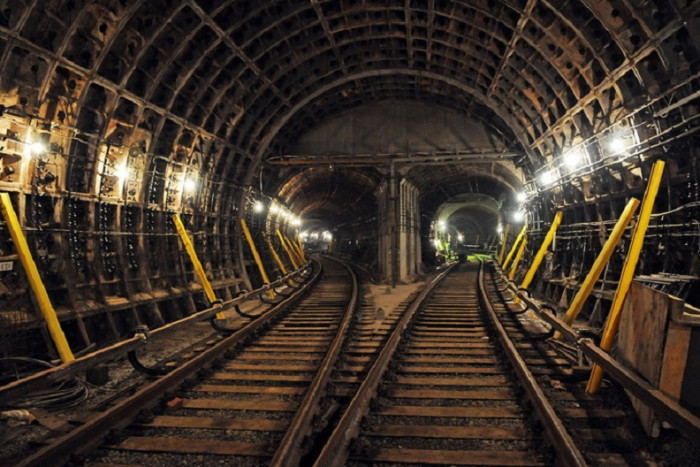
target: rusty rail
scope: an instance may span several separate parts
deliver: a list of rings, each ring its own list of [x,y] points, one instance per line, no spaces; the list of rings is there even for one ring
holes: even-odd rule
[[[326,387],[339,356],[350,326],[351,320],[357,309],[358,304],[359,289],[357,276],[351,267],[344,262],[326,255],[326,257],[343,265],[349,272],[352,282],[352,293],[344,316],[337,333],[326,354],[300,405],[272,459],[270,465],[277,466],[298,466],[303,454],[302,445],[305,438],[311,431],[313,419],[320,409],[319,404],[325,392]]]
[[[0,387],[0,400],[5,404],[15,399],[26,396],[27,392],[43,389],[56,382],[68,379],[85,370],[99,363],[123,356],[146,345],[151,338],[159,337],[191,324],[209,319],[221,312],[234,308],[241,303],[272,288],[283,284],[287,280],[307,272],[310,264],[270,284],[222,303],[218,303],[211,307],[148,332],[148,339],[141,335],[129,338],[71,361],[47,370],[42,371]]]
[[[432,291],[458,264],[456,262],[433,279],[406,311],[397,324],[394,330],[384,346],[352,400],[314,463],[316,467],[343,466],[347,457],[349,444],[359,431],[360,422],[369,410],[370,404],[398,346],[403,335],[410,323],[416,312],[426,300]]]
[[[175,388],[187,379],[192,377],[199,371],[209,366],[228,351],[232,347],[255,333],[285,310],[305,294],[313,283],[320,277],[321,269],[320,263],[315,261],[314,274],[306,284],[295,291],[290,297],[283,300],[261,317],[249,323],[244,327],[171,372],[147,385],[128,398],[88,420],[82,425],[56,440],[22,461],[18,466],[31,466],[60,465],[67,461],[72,454],[84,452],[98,445],[110,430],[122,428],[128,425],[139,412],[156,404],[164,393]]]
[[[497,334],[501,345],[534,409],[535,415],[542,425],[546,436],[557,455],[557,465],[574,466],[586,466],[587,463],[559,417],[516,348],[498,317],[489,299],[484,282],[484,263],[480,262],[478,281],[478,294],[480,306],[488,315]]]
[[[585,356],[598,365],[613,379],[649,407],[684,436],[690,440],[700,439],[700,418],[690,412],[668,396],[613,358],[588,338],[582,338],[576,330],[554,315],[543,310],[553,309],[534,300],[522,290],[518,290],[516,285],[504,276],[503,271],[497,269],[497,273],[507,285],[506,289],[510,290],[530,309],[553,328],[561,333],[564,338],[573,341]]]

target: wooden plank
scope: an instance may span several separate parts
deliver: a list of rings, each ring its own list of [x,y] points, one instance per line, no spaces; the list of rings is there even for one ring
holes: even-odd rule
[[[182,405],[183,408],[191,409],[238,410],[271,411],[294,411],[298,408],[298,403],[293,403],[281,401],[263,400],[265,401],[251,400],[238,400],[216,399],[184,399]]]
[[[503,418],[518,419],[523,418],[523,414],[520,409],[501,407],[492,408],[490,407],[448,407],[426,406],[396,406],[385,408],[378,412],[379,415],[403,416],[436,417],[469,418]]]
[[[260,364],[240,363],[235,362],[224,365],[224,369],[229,370],[238,370],[245,371],[250,370],[257,371],[286,371],[305,372],[314,371],[318,365],[311,363],[295,365],[287,364],[259,363]]]
[[[306,375],[291,375],[269,374],[249,374],[227,373],[214,373],[209,379],[244,381],[267,381],[290,382],[309,382],[312,380],[312,376]]]
[[[403,437],[435,438],[460,439],[470,439],[517,440],[526,439],[527,435],[524,429],[513,427],[506,428],[490,426],[455,426],[433,425],[381,425],[376,427],[371,428],[367,435],[372,436]]]
[[[455,464],[464,465],[516,466],[534,466],[547,465],[541,461],[536,453],[520,451],[481,451],[453,450],[447,451],[394,448],[374,448],[367,454],[359,457],[360,461],[405,463],[426,465],[430,464],[451,465]],[[350,459],[355,460],[354,456]]]
[[[474,377],[468,378],[456,376],[455,377],[439,378],[428,378],[404,376],[398,376],[396,380],[397,384],[412,385],[426,385],[430,386],[434,385],[469,386],[477,387],[484,386],[495,386],[512,385],[505,378],[499,377],[491,378],[493,377],[478,378]]]
[[[228,393],[251,394],[299,395],[305,392],[307,388],[301,387],[288,387],[266,386],[240,385],[226,385],[200,384],[192,390],[196,392],[217,392]]]
[[[247,352],[236,356],[237,360],[245,361],[258,360],[263,360],[278,361],[282,360],[297,361],[309,361],[320,362],[323,356],[305,355],[281,355],[278,353],[260,353],[258,354]]]
[[[470,391],[448,390],[443,390],[435,389],[431,390],[411,389],[390,389],[388,392],[389,397],[398,398],[443,399],[485,400],[512,400],[517,398],[513,391],[501,390],[474,390]]]
[[[580,419],[597,418],[622,418],[626,416],[625,412],[621,410],[599,408],[595,407],[590,407],[586,408],[565,408],[557,409],[559,416],[563,418],[576,418]]]
[[[435,363],[458,364],[494,364],[499,363],[499,359],[492,357],[485,357],[481,356],[475,357],[451,357],[429,356],[431,357],[423,356],[416,356],[414,357],[404,357],[401,361],[404,363]]]
[[[223,418],[201,417],[187,417],[162,415],[156,417],[150,422],[142,424],[143,426],[156,427],[189,428],[212,429],[254,431],[285,431],[289,423],[277,420],[261,419],[237,419]]]
[[[408,374],[413,373],[442,374],[463,374],[467,373],[486,374],[502,374],[506,371],[492,367],[482,367],[460,366],[431,367],[425,366],[410,366],[402,365],[399,370],[402,373]]]
[[[266,444],[258,444],[230,441],[224,441],[201,439],[193,439],[157,437],[130,437],[113,447],[122,450],[145,452],[163,452],[195,454],[235,455],[244,456],[254,456],[258,457],[271,455],[271,451]]]
[[[679,401],[681,395],[683,384],[683,378],[685,373],[691,337],[691,332],[692,328],[688,326],[670,322],[666,339],[661,373],[660,378],[659,387],[663,392],[672,397],[675,401]]]

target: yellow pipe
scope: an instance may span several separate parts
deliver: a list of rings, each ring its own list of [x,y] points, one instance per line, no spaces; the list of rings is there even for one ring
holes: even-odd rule
[[[527,288],[531,283],[539,267],[540,266],[549,247],[552,242],[563,217],[563,214],[560,210],[555,216],[548,232],[539,250],[535,256],[529,269],[520,285],[520,288]]]
[[[283,248],[287,254],[293,267],[295,270],[299,268],[299,266],[293,254],[288,245],[287,245],[283,235],[282,234],[279,230],[275,230],[280,240],[280,242]]]
[[[498,260],[499,264],[502,264],[504,258],[505,252],[507,245],[508,237],[510,229],[510,224],[506,224],[503,236],[503,238]]]
[[[601,250],[579,290],[575,296],[563,319],[569,325],[573,323],[593,289],[595,284],[618,244],[640,203],[639,199],[631,198]],[[553,336],[560,339],[561,335],[557,330]]]
[[[269,284],[270,282],[261,259],[261,258],[255,245],[253,239],[246,222],[245,219],[241,218],[240,221],[244,234],[251,250],[253,254],[254,259],[256,263],[262,278],[265,283]],[[275,293],[271,288],[268,292],[271,298],[275,299]]]
[[[177,231],[189,256],[194,268],[194,270],[200,282],[211,305],[212,305],[218,300],[202,266],[198,258],[196,251],[192,242],[179,215],[180,214],[173,214],[172,218]],[[226,317],[224,313],[220,312],[215,316],[219,319],[225,319]]]
[[[519,244],[525,235],[527,231],[527,224],[525,224],[516,238],[512,246],[510,251],[502,265],[502,269],[505,271],[511,259],[517,250]]]
[[[265,240],[268,247],[268,248],[272,254],[274,259],[280,270],[282,274],[286,276],[288,273],[286,268],[284,264],[274,248],[269,238],[265,235]]]
[[[49,332],[63,363],[75,360],[49,297],[31,253],[12,204],[8,193],[0,193],[0,208],[28,280],[36,298],[40,310],[46,322]]]
[[[509,274],[509,278],[512,280],[514,278],[516,270],[523,255],[527,242],[527,238],[523,238],[519,248],[511,269]]]
[[[648,227],[655,200],[661,181],[665,164],[661,159],[654,163],[642,204],[638,221],[633,233],[631,242],[618,285],[611,307],[606,325],[601,339],[600,348],[606,351],[610,350],[619,325],[622,307],[634,276],[636,267],[644,242],[645,233]],[[603,375],[603,371],[598,365],[594,364],[586,390],[590,394],[598,392]]]

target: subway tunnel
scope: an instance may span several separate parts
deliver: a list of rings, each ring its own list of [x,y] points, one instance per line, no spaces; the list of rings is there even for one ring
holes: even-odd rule
[[[700,134],[700,2],[696,0],[473,0],[251,1],[245,0],[0,0],[0,191],[9,195],[0,231],[0,358],[60,359],[10,230],[6,209],[12,208],[71,351],[84,354],[132,337],[139,326],[154,330],[211,306],[173,221],[173,214],[180,215],[216,296],[226,301],[285,275],[271,251],[285,251],[277,231],[315,251],[327,252],[356,264],[374,281],[392,288],[413,283],[447,262],[472,255],[497,255],[526,226],[528,240],[513,279],[521,281],[559,211],[562,218],[556,237],[532,283],[532,293],[558,307],[568,307],[630,198],[643,198],[655,162],[664,161],[665,169],[636,269],[634,283],[683,300],[685,313],[696,317],[700,306]],[[579,318],[586,329],[602,328],[632,240],[626,235],[614,252]],[[262,277],[240,222],[245,221],[268,277]],[[692,342],[688,361],[698,360],[700,333]],[[688,381],[700,382],[700,369],[687,370]]]

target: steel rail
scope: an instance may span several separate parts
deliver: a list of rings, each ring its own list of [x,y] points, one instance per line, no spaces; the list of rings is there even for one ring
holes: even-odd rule
[[[314,463],[314,467],[344,466],[348,453],[348,448],[351,441],[359,433],[360,423],[369,410],[371,402],[404,334],[416,313],[436,286],[456,267],[458,263],[454,263],[432,280],[411,304],[399,321],[385,345],[368,372],[366,377],[345,411]]]
[[[352,283],[352,291],[346,310],[335,337],[331,343],[329,349],[326,354],[300,405],[272,459],[270,465],[275,466],[298,466],[303,455],[302,446],[305,437],[310,433],[314,416],[319,412],[320,408],[319,404],[325,392],[326,387],[339,356],[350,326],[351,320],[358,308],[359,287],[357,276],[353,270],[347,263],[331,257],[325,256],[329,259],[339,263],[347,269],[350,275]]]
[[[586,466],[587,463],[568,432],[566,428],[537,382],[535,378],[507,333],[491,303],[484,282],[484,263],[480,262],[478,278],[478,294],[480,307],[488,316],[498,336],[498,340],[528,398],[533,405],[535,416],[542,424],[547,438],[557,455],[557,465],[572,466]]]
[[[287,280],[305,273],[309,268],[310,264],[308,262],[305,266],[283,277],[272,283],[222,303],[218,303],[211,307],[193,314],[150,331],[146,335],[140,334],[99,350],[90,353],[71,361],[12,382],[0,387],[0,405],[8,405],[11,401],[26,396],[27,392],[43,389],[56,382],[68,379],[85,370],[99,363],[123,356],[145,346],[151,338],[159,337],[191,324],[209,319],[221,312],[229,310],[254,296],[263,294],[272,288],[284,284]]]
[[[20,462],[17,466],[33,466],[62,465],[74,454],[84,452],[98,445],[110,430],[122,428],[128,425],[143,409],[152,407],[160,400],[165,392],[175,389],[187,379],[192,377],[201,370],[209,366],[233,347],[254,334],[287,309],[307,292],[321,275],[321,264],[314,260],[314,274],[305,285],[296,290],[290,297],[282,301],[261,317],[249,323],[244,327],[166,375],[150,383],[125,400],[87,420],[84,424],[69,432]]]
[[[692,441],[700,439],[700,418],[683,407],[679,403],[668,396],[613,358],[605,351],[599,347],[589,338],[584,338],[572,327],[554,315],[543,310],[548,309],[553,309],[534,300],[521,290],[511,281],[503,277],[503,272],[499,268],[497,272],[507,284],[506,288],[512,292],[531,310],[554,329],[558,331],[567,339],[574,342],[577,347],[585,356],[598,365],[613,379],[621,385],[634,396],[656,412],[658,416],[666,421],[688,439]]]

